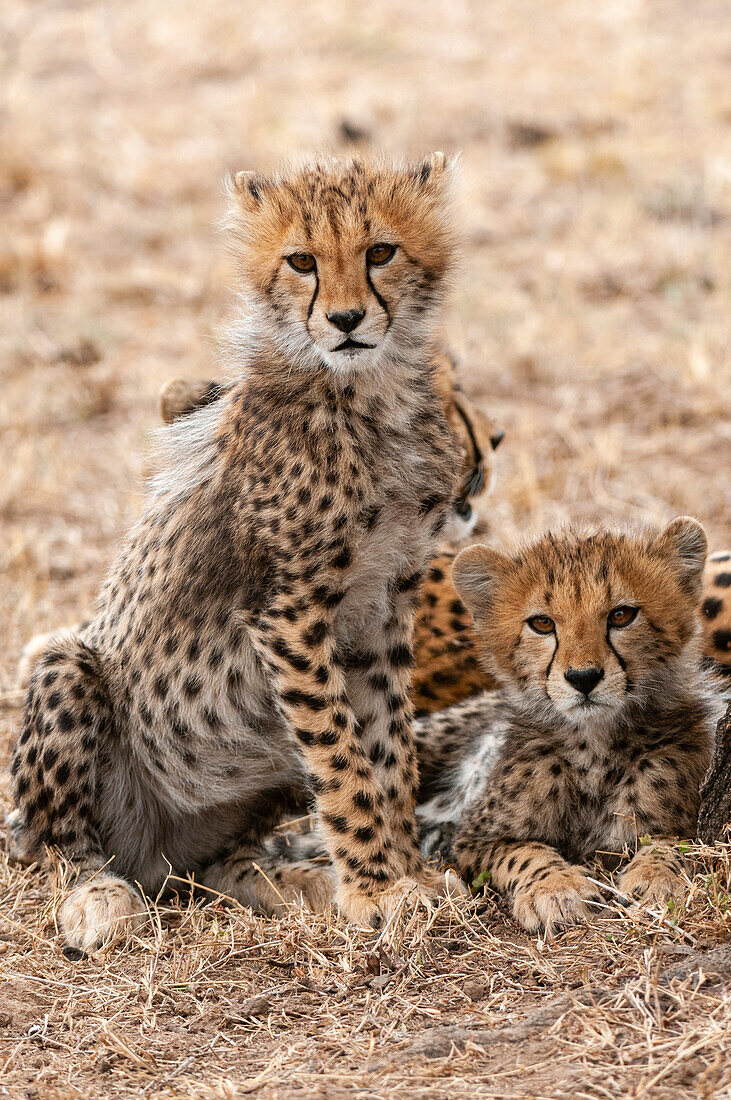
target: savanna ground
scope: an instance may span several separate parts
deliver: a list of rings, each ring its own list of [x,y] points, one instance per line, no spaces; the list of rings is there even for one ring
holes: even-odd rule
[[[364,142],[402,154],[463,150],[462,211],[467,251],[450,316],[448,336],[462,358],[464,383],[506,429],[488,534],[496,540],[562,520],[696,515],[707,525],[712,547],[727,544],[731,474],[729,307],[731,303],[731,26],[725,1],[455,0],[275,0],[255,2],[4,0],[0,13],[0,565],[0,760],[5,763],[18,712],[14,678],[19,649],[34,632],[73,622],[86,612],[118,539],[139,507],[160,385],[173,376],[216,373],[215,337],[234,305],[231,264],[214,227],[224,211],[220,179],[232,168],[269,165],[285,155]],[[665,914],[608,907],[594,925],[545,942],[519,933],[498,900],[449,904],[371,935],[296,913],[277,923],[217,904],[151,911],[150,923],[129,945],[74,962],[63,955],[51,901],[64,870],[28,871],[9,863],[0,844],[0,1097],[174,1096],[659,1097],[731,1095],[729,950],[697,960],[729,936],[729,861],[723,848],[699,850],[688,907]]]

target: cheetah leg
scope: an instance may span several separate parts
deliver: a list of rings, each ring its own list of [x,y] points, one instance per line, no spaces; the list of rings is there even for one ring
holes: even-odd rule
[[[665,906],[671,900],[680,901],[685,893],[680,874],[682,862],[674,847],[678,842],[677,838],[663,837],[653,837],[651,843],[641,845],[619,878],[619,888],[623,893],[644,903]]]
[[[419,788],[419,768],[411,688],[413,664],[413,642],[415,609],[418,604],[422,574],[418,572],[396,578],[390,593],[392,610],[384,631],[376,640],[381,652],[381,684],[386,685],[380,696],[381,708],[385,709],[387,741],[375,737],[373,742],[379,761],[377,768],[379,778],[389,801],[394,845],[405,861],[406,873],[415,877],[422,887],[437,895],[469,893],[453,870],[441,871],[424,864],[415,814],[415,806]],[[386,766],[394,757],[396,762],[390,769]]]
[[[569,864],[554,848],[541,843],[503,840],[491,842],[483,855],[480,865],[481,871],[489,873],[489,881],[495,889],[512,897],[514,918],[529,932],[538,932],[542,927],[550,931],[578,923],[590,917],[590,902],[601,900],[601,892],[590,882],[585,868]]]
[[[358,739],[373,765],[376,780],[384,796],[393,854],[403,874],[420,880],[438,892],[443,892],[443,876],[424,867],[418,841],[415,819],[415,804],[418,787],[418,770],[413,731],[413,710],[410,698],[414,609],[417,601],[421,574],[415,573],[397,578],[390,592],[390,616],[381,629],[369,639],[370,646],[343,655],[348,693],[356,712]]]
[[[122,878],[101,870],[109,861],[102,847],[94,820],[98,754],[112,722],[97,654],[69,632],[54,637],[44,652],[37,657],[27,695],[24,724],[14,748],[11,765],[11,785],[16,807],[9,820],[14,854],[27,861],[39,857],[45,844],[59,849],[78,871],[77,885],[61,902],[58,918],[69,945],[87,951],[138,920],[144,909],[139,895]]]
[[[376,926],[410,894],[415,901],[427,901],[414,879],[405,877],[403,855],[394,849],[385,798],[371,762],[356,734],[356,718],[348,698],[344,673],[335,658],[334,609],[338,600],[314,601],[310,590],[303,586],[286,597],[278,597],[269,610],[247,625],[264,665],[269,669],[280,707],[299,742],[314,781],[322,836],[332,857],[338,881],[337,900],[346,917],[358,923]]]

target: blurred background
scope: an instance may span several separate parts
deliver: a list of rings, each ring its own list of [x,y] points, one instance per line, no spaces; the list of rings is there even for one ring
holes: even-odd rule
[[[688,511],[706,523],[714,548],[730,543],[731,22],[727,0],[415,0],[204,0],[116,0],[2,0],[0,27],[0,692],[12,688],[19,647],[36,631],[69,624],[85,614],[120,535],[139,507],[161,384],[174,376],[211,376],[220,370],[215,341],[235,304],[231,263],[217,225],[225,209],[221,179],[230,170],[270,166],[294,153],[374,147],[402,155],[462,151],[461,213],[467,246],[447,326],[466,388],[506,431],[488,526],[494,541],[565,519],[665,518]],[[12,714],[0,712],[4,735]]]

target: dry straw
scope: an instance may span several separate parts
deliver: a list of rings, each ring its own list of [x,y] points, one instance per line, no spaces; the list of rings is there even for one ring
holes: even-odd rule
[[[149,901],[148,921],[138,932],[90,957],[74,961],[64,955],[53,917],[69,869],[59,861],[40,872],[0,862],[0,1091],[15,1097],[34,1087],[38,1096],[226,1096],[365,1095],[593,1097],[686,1095],[719,1096],[731,1083],[728,982],[731,977],[731,951],[703,955],[731,933],[731,846],[689,847],[686,904],[668,912],[626,907],[612,889],[592,923],[549,937],[531,938],[517,930],[500,898],[447,898],[432,911],[406,909],[377,933],[351,928],[332,910],[316,917],[293,906],[279,921],[261,918],[221,896],[195,901],[181,879],[178,904]]]

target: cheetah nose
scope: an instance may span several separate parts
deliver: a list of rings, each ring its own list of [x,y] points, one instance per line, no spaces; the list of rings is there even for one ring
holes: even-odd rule
[[[365,309],[361,308],[341,311],[330,312],[326,314],[328,321],[338,329],[344,333],[349,333],[356,329],[365,316]]]
[[[569,667],[564,674],[565,678],[571,686],[588,697],[593,690],[604,677],[604,670],[600,668],[594,668],[576,669]]]

